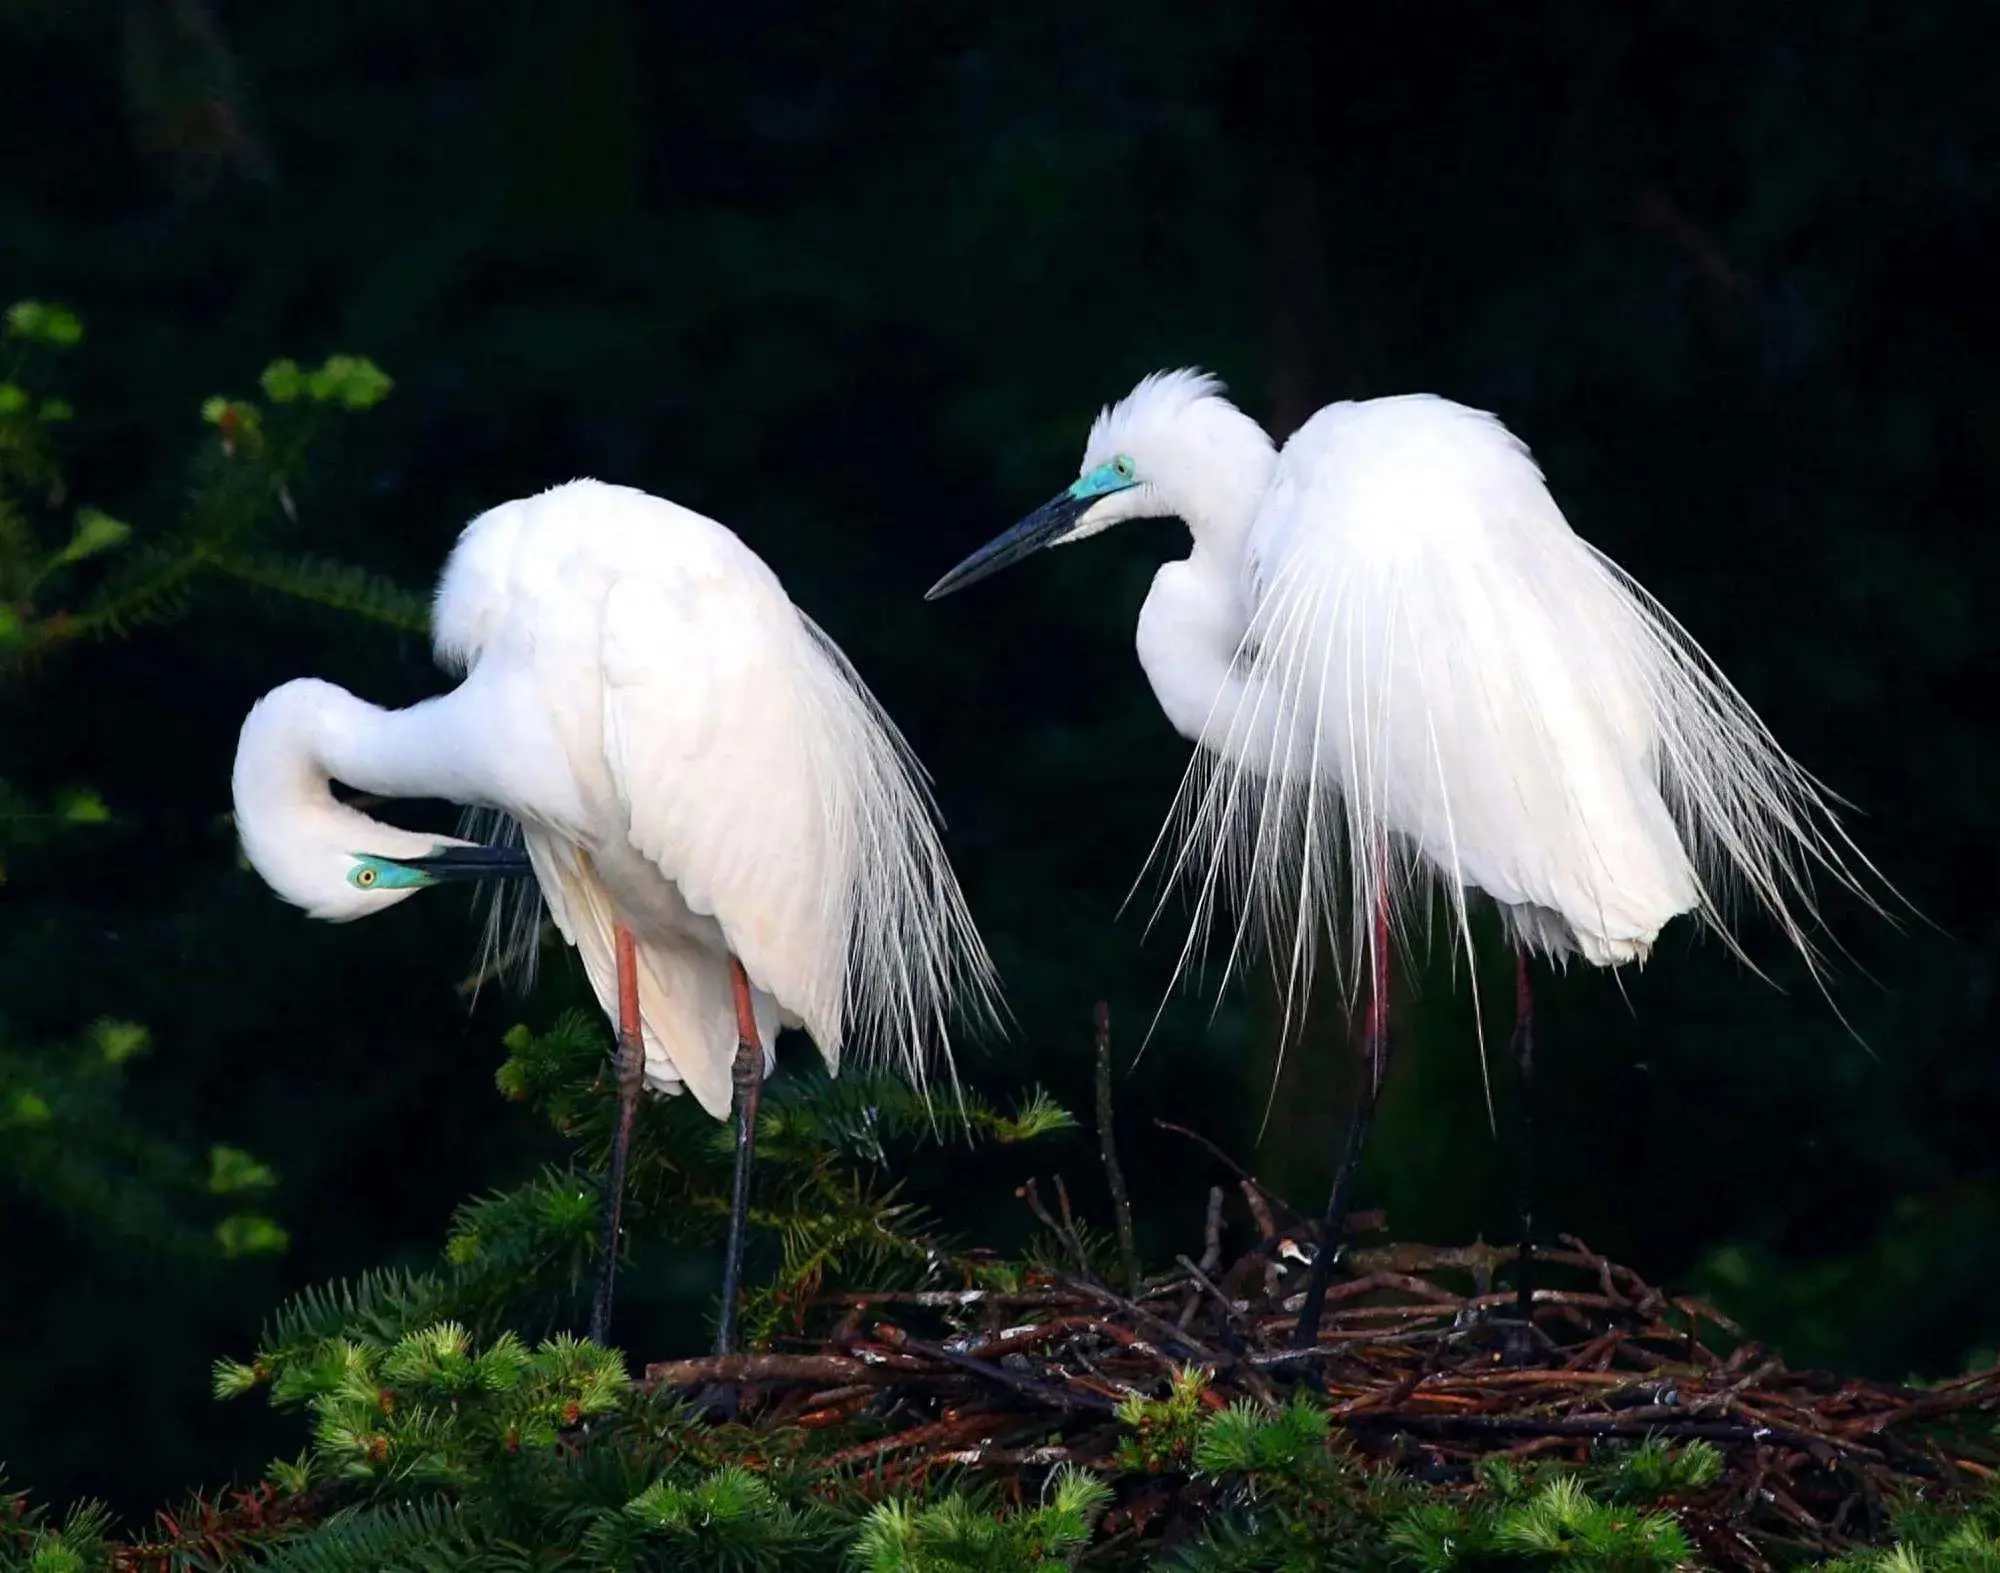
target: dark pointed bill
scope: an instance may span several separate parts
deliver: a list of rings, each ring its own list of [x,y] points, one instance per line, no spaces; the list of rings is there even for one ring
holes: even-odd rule
[[[1097,495],[1076,496],[1073,490],[1061,494],[966,559],[937,582],[925,595],[927,601],[936,600],[999,572],[1062,538],[1073,528],[1078,518],[1098,500]]]
[[[532,877],[533,871],[525,850],[518,847],[482,845],[441,845],[425,856],[394,859],[401,866],[424,873],[437,881],[469,881]]]

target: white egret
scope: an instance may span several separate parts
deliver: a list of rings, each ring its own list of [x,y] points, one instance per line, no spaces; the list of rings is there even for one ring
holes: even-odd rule
[[[1382,1077],[1391,939],[1421,925],[1432,891],[1443,889],[1457,941],[1471,958],[1466,892],[1491,896],[1515,945],[1523,1092],[1531,1065],[1527,953],[1611,967],[1642,961],[1665,924],[1686,913],[1723,933],[1727,890],[1746,890],[1813,966],[1811,866],[1855,888],[1848,843],[1821,788],[1793,761],[1689,635],[1642,588],[1568,527],[1527,449],[1493,416],[1427,394],[1338,403],[1318,411],[1280,450],[1209,376],[1183,370],[1152,375],[1095,420],[1077,482],[940,580],[930,599],[958,590],[1045,547],[1078,541],[1129,518],[1179,516],[1192,536],[1191,555],[1160,568],[1138,619],[1137,653],[1167,719],[1198,747],[1154,854],[1195,881],[1195,917],[1180,961],[1184,968],[1209,930],[1220,892],[1238,903],[1231,966],[1249,940],[1268,944],[1283,986],[1287,1024],[1310,979],[1320,934],[1348,919],[1350,977],[1369,979],[1364,1086],[1338,1170],[1299,1335],[1315,1337],[1343,1199]]]
[[[942,850],[920,766],[839,650],[789,599],[774,573],[727,528],[692,511],[628,488],[581,480],[484,512],[464,530],[441,574],[433,616],[436,657],[464,679],[451,691],[400,710],[383,710],[321,680],[291,681],[258,701],[243,725],[232,777],[236,823],[248,861],[278,894],[317,917],[342,922],[376,913],[439,881],[529,872],[619,1033],[619,1114],[608,1177],[605,1246],[591,1332],[607,1336],[625,1156],[638,1089],[691,1094],[718,1120],[736,1111],[736,1162],[718,1349],[731,1348],[759,1091],[781,1027],[803,1027],[835,1073],[845,1051],[888,1056],[921,1086],[934,1052],[949,1070],[948,1017],[991,1018],[994,976]],[[383,797],[443,798],[515,820],[526,853],[406,831],[368,817],[332,796],[329,781]]]

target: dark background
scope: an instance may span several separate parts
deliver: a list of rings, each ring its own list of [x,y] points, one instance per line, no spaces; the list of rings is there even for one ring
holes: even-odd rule
[[[1853,804],[1857,839],[1935,928],[1831,901],[1847,1030],[1767,927],[1744,930],[1777,990],[1678,928],[1632,977],[1573,974],[1544,989],[1543,1217],[1673,1285],[1704,1287],[1797,1360],[1939,1376],[2000,1344],[2000,1058],[1995,1045],[1994,503],[2000,497],[1994,8],[1975,4],[1285,4],[547,3],[0,3],[0,296],[64,300],[89,324],[65,371],[76,491],[145,529],[171,513],[202,397],[247,392],[271,356],[368,353],[398,380],[394,395],[323,453],[294,541],[423,586],[475,511],[582,473],[645,487],[723,518],[843,645],[936,775],[955,861],[1006,979],[1018,1030],[961,1063],[999,1098],[1036,1079],[1085,1108],[1090,1004],[1110,999],[1127,1061],[1169,978],[1177,937],[1119,912],[1186,762],[1131,654],[1136,607],[1178,527],[1136,526],[927,607],[936,575],[1073,477],[1090,416],[1151,368],[1204,364],[1280,436],[1325,400],[1430,389],[1495,411],[1535,449],[1568,516],[1682,617],[1804,764]],[[23,1195],[0,1196],[0,1452],[15,1481],[138,1507],[298,1447],[288,1425],[207,1400],[208,1359],[242,1352],[282,1291],[434,1250],[454,1203],[549,1156],[546,1135],[491,1088],[500,1032],[582,997],[566,964],[529,1000],[457,997],[474,939],[461,902],[438,896],[349,928],[309,924],[235,866],[225,815],[234,731],[259,692],[308,672],[393,703],[438,690],[422,642],[295,608],[221,596],[172,627],[65,654],[4,702],[5,775],[36,791],[88,781],[117,815],[102,835],[11,867],[0,901],[0,1020],[18,1037],[58,1037],[107,1014],[151,1027],[134,1102],[160,1132],[245,1146],[277,1167],[288,1254],[225,1264],[98,1239]],[[1259,1140],[1273,1062],[1270,1004],[1255,987],[1178,998],[1124,1085],[1129,1164],[1155,1254],[1196,1238],[1207,1162],[1143,1123],[1154,1114],[1193,1123],[1312,1205],[1324,1190],[1344,1022],[1324,1001]],[[1487,1133],[1468,993],[1440,961],[1398,1013],[1400,1062],[1366,1180],[1403,1237],[1508,1237],[1511,1126]],[[642,1263],[620,1338],[642,1360],[699,1342],[714,1261]],[[1010,1175],[979,1168],[946,1199],[969,1231],[1015,1229]],[[1093,1156],[1083,1142],[1053,1154],[1097,1206]],[[1484,981],[1490,1021],[1509,1000],[1499,968]]]

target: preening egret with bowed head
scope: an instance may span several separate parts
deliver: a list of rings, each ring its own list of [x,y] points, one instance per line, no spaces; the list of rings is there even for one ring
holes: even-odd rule
[[[835,1073],[845,1052],[887,1056],[922,1086],[933,1054],[950,1074],[949,1019],[990,1020],[994,977],[941,846],[922,773],[905,743],[833,642],[793,605],[771,569],[722,524],[630,488],[578,481],[486,511],[464,530],[441,574],[433,616],[436,657],[463,680],[450,693],[387,711],[322,680],[291,681],[260,700],[244,722],[232,776],[236,823],[248,861],[279,895],[319,918],[344,921],[375,914],[438,882],[530,873],[620,1036],[619,1113],[608,1184],[605,1250],[591,1331],[607,1336],[625,1155],[638,1089],[691,1094],[718,1120],[736,1111],[736,1165],[718,1349],[731,1347],[758,1098],[780,1027],[804,1028]],[[383,797],[442,798],[516,821],[523,852],[399,830],[335,800],[329,781]]]
[[[1043,548],[1083,540],[1129,518],[1178,516],[1193,537],[1191,555],[1160,568],[1138,619],[1138,657],[1170,723],[1198,746],[1154,855],[1195,884],[1195,911],[1181,965],[1196,953],[1223,898],[1238,907],[1230,963],[1252,942],[1267,945],[1283,985],[1287,1023],[1310,981],[1321,934],[1347,921],[1349,977],[1368,980],[1364,1087],[1339,1167],[1300,1327],[1302,1341],[1315,1337],[1344,1197],[1385,1065],[1390,947],[1422,924],[1437,890],[1470,960],[1467,892],[1491,897],[1516,948],[1522,1083],[1531,1065],[1527,954],[1612,967],[1642,961],[1667,923],[1688,914],[1722,933],[1728,894],[1746,891],[1815,969],[1811,867],[1858,889],[1848,858],[1867,868],[1835,821],[1827,798],[1672,616],[1610,560],[1571,531],[1527,448],[1493,416],[1428,394],[1337,403],[1315,413],[1280,450],[1208,375],[1178,370],[1149,376],[1094,422],[1077,482],[944,577],[929,598],[957,591]]]

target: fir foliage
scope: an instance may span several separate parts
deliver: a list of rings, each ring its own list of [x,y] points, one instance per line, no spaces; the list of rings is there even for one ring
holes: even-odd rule
[[[261,381],[273,408],[217,396],[202,406],[180,515],[161,526],[138,529],[94,503],[89,482],[67,473],[62,438],[75,409],[60,393],[64,360],[86,340],[83,320],[60,304],[25,299],[0,312],[0,686],[44,678],[56,657],[87,640],[119,637],[183,613],[207,583],[235,581],[279,600],[315,604],[395,629],[423,630],[423,599],[356,568],[288,555],[273,543],[297,515],[296,493],[308,476],[313,449],[336,419],[372,408],[393,386],[381,370],[363,357],[336,355],[311,370],[275,361]],[[248,1153],[222,1145],[205,1152],[151,1126],[129,1108],[129,1076],[151,1047],[145,1027],[107,1018],[63,1040],[21,1041],[0,1021],[0,1170],[11,1188],[72,1223],[128,1248],[227,1258],[269,1256],[287,1248],[287,1231],[265,1208],[278,1175]],[[86,784],[37,793],[0,778],[0,876],[52,853],[57,840],[118,830],[118,809]]]
[[[969,1573],[1046,1573],[1072,1566],[1089,1542],[1095,1523],[1112,1500],[1111,1487],[1087,1472],[1065,1467],[1055,1472],[1039,1504],[1013,1512],[991,1512],[960,1491],[951,1491],[927,1505],[901,1497],[878,1505],[868,1514],[853,1542],[852,1563],[864,1573],[943,1573],[964,1568]]]

